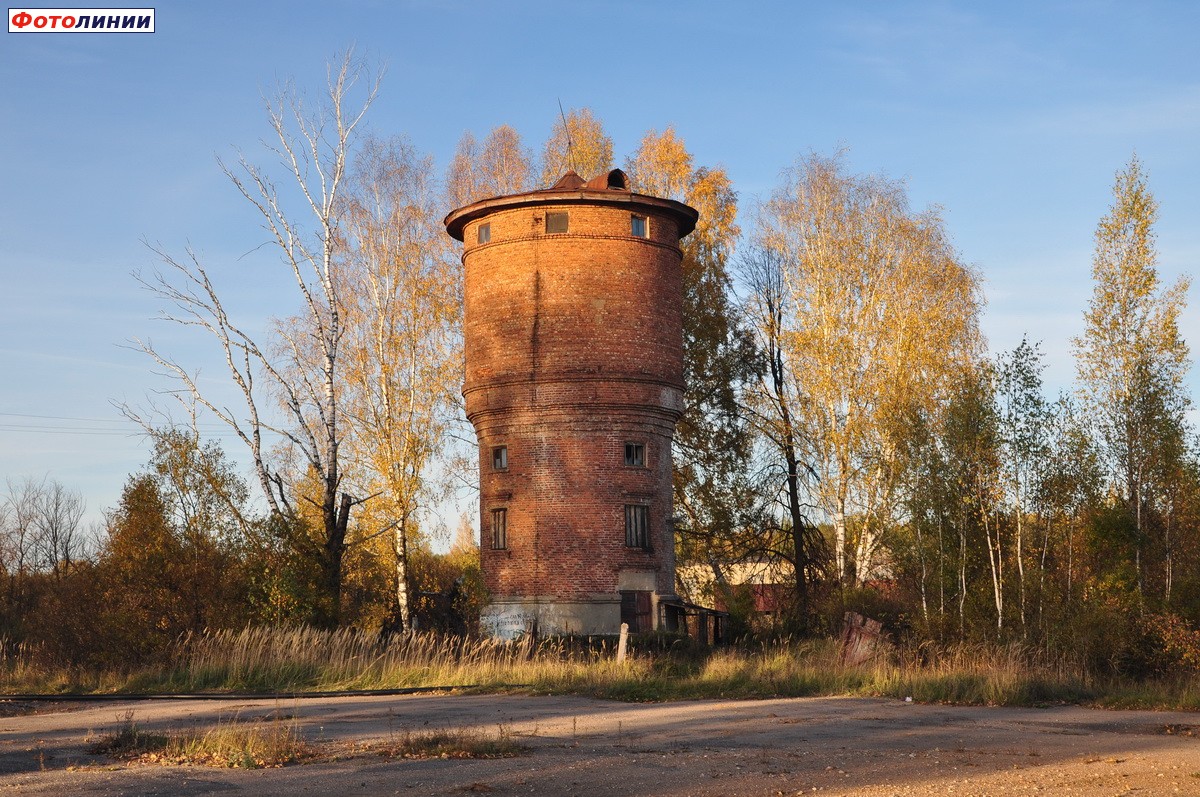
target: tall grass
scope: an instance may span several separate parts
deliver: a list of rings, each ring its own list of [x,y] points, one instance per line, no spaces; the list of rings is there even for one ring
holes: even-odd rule
[[[163,685],[184,690],[315,690],[382,689],[432,686],[501,688],[515,684],[527,685],[578,673],[604,674],[613,669],[611,643],[556,639],[539,642],[505,643],[479,638],[420,633],[384,639],[352,629],[335,630],[253,628],[235,632],[223,631],[182,639],[178,647],[174,668]]]
[[[220,631],[180,638],[163,665],[129,672],[82,672],[37,665],[35,651],[15,649],[0,660],[0,690],[7,692],[75,691],[156,692],[291,692],[418,687],[446,687],[585,695],[637,701],[722,697],[733,698],[828,695],[880,696],[919,701],[992,705],[1094,704],[1107,706],[1200,709],[1200,682],[1191,677],[1132,682],[1089,674],[1079,663],[1020,646],[964,645],[893,652],[858,666],[842,665],[835,640],[780,641],[736,648],[706,649],[687,644],[685,640],[637,639],[626,662],[617,664],[611,640],[565,639],[503,643],[477,638],[417,634],[384,638],[352,629],[337,630],[250,628],[240,631]]]

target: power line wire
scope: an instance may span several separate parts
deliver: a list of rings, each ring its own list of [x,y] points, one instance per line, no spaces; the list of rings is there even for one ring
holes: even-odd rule
[[[122,418],[88,418],[65,416],[46,415],[4,412],[0,412],[0,416],[26,418],[44,419],[53,420],[65,420],[87,422],[100,422],[104,423],[125,422],[129,420]]]
[[[26,424],[0,421],[0,431],[63,433],[80,433],[133,435],[146,433],[138,425],[126,418],[92,418],[22,413],[0,412],[0,417],[22,418],[42,420],[66,421],[91,424],[122,424],[126,429],[100,427],[96,428],[42,424]],[[206,436],[220,436],[234,434],[225,424],[208,423],[199,425],[199,431]],[[267,429],[263,432],[270,433]]]

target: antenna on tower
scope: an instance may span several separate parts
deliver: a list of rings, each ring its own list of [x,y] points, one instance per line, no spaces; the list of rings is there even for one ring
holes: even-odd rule
[[[567,161],[568,169],[572,171],[577,171],[575,165],[573,157],[573,144],[569,128],[560,98],[558,98],[558,105],[565,135],[567,140]]]

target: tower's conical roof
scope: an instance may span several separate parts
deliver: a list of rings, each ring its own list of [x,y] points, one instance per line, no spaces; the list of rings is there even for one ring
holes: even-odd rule
[[[626,174],[621,169],[612,169],[585,182],[575,171],[569,170],[553,185],[548,188],[517,194],[495,197],[478,201],[450,212],[444,220],[448,233],[461,242],[466,224],[499,209],[552,203],[557,204],[592,203],[640,207],[642,212],[659,213],[674,217],[678,225],[680,239],[694,230],[698,217],[698,211],[682,202],[631,192]]]
[[[549,190],[575,190],[585,185],[585,181],[573,170],[568,170]]]

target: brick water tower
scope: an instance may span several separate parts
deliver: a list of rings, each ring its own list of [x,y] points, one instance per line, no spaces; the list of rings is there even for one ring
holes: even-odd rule
[[[586,182],[571,171],[549,189],[483,200],[451,212],[444,220],[449,234],[464,243],[465,293],[466,411],[479,440],[482,568],[491,597],[482,617],[485,630],[504,639],[524,633],[613,634],[627,621],[635,632],[674,626],[676,610],[671,448],[675,425],[683,409],[682,290],[680,239],[694,230],[698,213],[683,203],[630,192],[624,172],[616,169]]]

